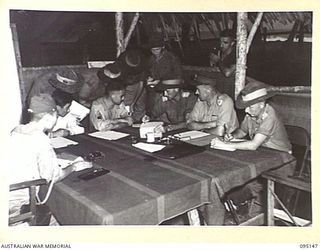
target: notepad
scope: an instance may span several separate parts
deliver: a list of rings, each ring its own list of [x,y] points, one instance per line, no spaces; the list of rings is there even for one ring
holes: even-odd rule
[[[216,146],[211,146],[211,148],[218,149],[218,150],[231,151],[235,151],[236,149],[231,146],[218,146],[214,145]]]
[[[53,147],[54,148],[59,148],[66,147],[70,145],[77,145],[78,143],[69,139],[62,137],[55,137],[57,138],[52,138],[50,139],[50,143]]]
[[[194,139],[199,138],[210,135],[211,134],[200,131],[192,130],[194,131],[189,131],[175,134],[174,137],[176,137],[183,141],[185,141]]]
[[[96,132],[89,134],[90,136],[102,139],[109,140],[117,140],[121,138],[123,138],[129,135],[129,134],[124,133],[115,131],[98,131],[100,132]]]
[[[138,142],[140,143],[133,144],[131,145],[135,147],[151,153],[162,150],[164,147],[165,149],[165,145],[154,144],[146,143]]]

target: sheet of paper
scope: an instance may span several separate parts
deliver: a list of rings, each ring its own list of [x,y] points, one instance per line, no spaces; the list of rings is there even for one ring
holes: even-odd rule
[[[76,159],[72,161],[72,160],[63,159],[59,158],[57,158],[58,166],[63,169],[72,164],[73,163],[80,161],[84,161],[83,160],[81,157],[77,157]]]
[[[71,114],[77,117],[80,121],[83,120],[90,111],[91,110],[81,104],[73,100],[69,109],[70,114]]]
[[[212,146],[214,147],[210,147],[212,148],[220,150],[229,151],[235,151],[236,149],[231,146]]]
[[[194,139],[199,138],[210,135],[211,134],[199,131],[193,130],[194,131],[189,131],[176,134],[173,136],[180,138],[180,140],[184,141]]]
[[[89,134],[90,136],[107,140],[117,140],[124,137],[129,136],[130,135],[125,133],[114,131],[98,131],[100,132],[96,132]]]
[[[158,151],[159,151],[165,147],[165,145],[154,144],[146,143],[138,142],[140,143],[133,144],[131,145],[135,147],[151,153]]]
[[[69,139],[62,137],[55,137],[57,138],[52,138],[50,139],[50,143],[53,147],[54,148],[60,148],[65,147],[69,145],[77,145],[78,143]]]

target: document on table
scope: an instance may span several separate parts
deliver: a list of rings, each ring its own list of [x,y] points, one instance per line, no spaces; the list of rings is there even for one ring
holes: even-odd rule
[[[73,141],[69,139],[62,137],[55,137],[57,138],[52,138],[50,139],[50,143],[53,147],[54,148],[59,148],[66,147],[70,145],[77,145],[78,143],[78,142]]]
[[[235,151],[236,149],[231,146],[230,146],[224,145],[226,146],[211,146],[211,148],[218,149],[218,150],[231,151]]]
[[[210,148],[212,148],[222,150],[229,151],[233,151],[237,150],[233,147],[232,148],[232,144],[229,144],[225,145],[217,146],[215,145]],[[240,139],[232,138],[234,139],[230,140],[230,142],[243,142],[248,140],[245,139]]]
[[[133,144],[131,145],[135,147],[151,153],[158,151],[159,151],[165,147],[165,145],[154,144],[146,143],[138,142],[140,143]]]
[[[100,132],[96,132],[89,134],[90,136],[102,139],[109,140],[117,140],[125,137],[130,135],[125,133],[114,131],[98,131]]]
[[[190,131],[174,134],[174,137],[176,137],[183,141],[191,140],[194,139],[199,138],[210,135],[211,134],[200,131],[192,130],[194,131]]]
[[[74,160],[70,160],[66,159],[57,158],[58,166],[63,169],[74,163],[83,161],[84,160],[80,157],[78,157]]]

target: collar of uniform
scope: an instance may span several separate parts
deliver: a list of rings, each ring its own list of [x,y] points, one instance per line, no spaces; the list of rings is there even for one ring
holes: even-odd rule
[[[209,106],[217,105],[217,100],[220,95],[221,94],[218,94],[214,95],[214,96],[210,101]]]
[[[265,118],[267,114],[268,108],[269,110],[269,106],[266,102],[264,109],[263,110],[256,119],[257,122],[261,123]]]

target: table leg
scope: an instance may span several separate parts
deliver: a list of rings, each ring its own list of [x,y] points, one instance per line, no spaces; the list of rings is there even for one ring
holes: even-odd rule
[[[266,191],[267,197],[267,204],[266,213],[267,225],[270,226],[274,226],[274,198],[271,191],[274,191],[274,182],[271,180],[267,179],[267,185],[266,183],[267,193]]]
[[[217,202],[213,202],[210,204],[206,204],[199,208],[200,211],[202,212],[204,220],[207,225],[222,225],[224,224],[225,214],[225,208],[221,201],[219,200],[215,201]]]
[[[188,220],[189,220],[189,224],[192,226],[200,226],[201,224],[200,225],[200,220],[199,215],[197,209],[193,209],[193,210],[187,212]]]

